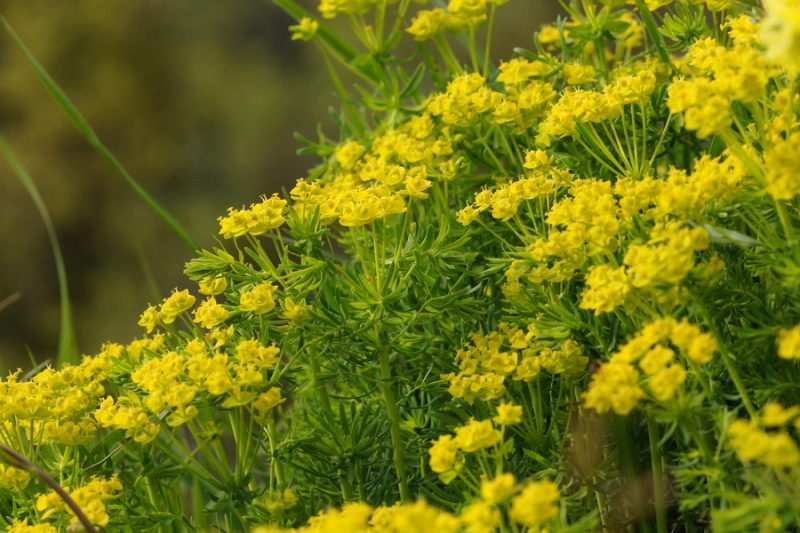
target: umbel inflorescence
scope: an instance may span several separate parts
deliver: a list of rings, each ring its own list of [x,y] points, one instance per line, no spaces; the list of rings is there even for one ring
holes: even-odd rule
[[[800,252],[797,196],[800,191],[800,5],[796,0],[744,1],[570,1],[566,17],[542,27],[510,57],[495,65],[490,54],[495,12],[503,0],[451,0],[447,5],[405,0],[321,0],[318,17],[288,0],[275,0],[298,19],[291,37],[316,44],[327,60],[341,103],[336,133],[305,144],[320,160],[285,196],[269,195],[219,217],[220,247],[202,252],[185,266],[188,283],[142,313],[144,336],[127,344],[109,343],[77,365],[13,373],[0,382],[0,441],[53,476],[93,525],[113,531],[279,531],[447,531],[790,530],[800,524]],[[0,464],[0,522],[11,532],[77,530],[84,526],[66,503],[24,464]],[[335,18],[352,33],[343,39],[328,24]]]

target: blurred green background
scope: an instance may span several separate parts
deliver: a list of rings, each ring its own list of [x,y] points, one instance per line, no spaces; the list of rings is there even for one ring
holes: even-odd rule
[[[327,108],[338,105],[318,50],[312,44],[291,42],[287,27],[294,22],[268,1],[158,0],[0,0],[0,12],[69,96],[101,138],[134,177],[191,231],[204,248],[214,245],[218,217],[230,206],[240,206],[292,184],[315,160],[295,155],[299,146],[291,134],[296,131],[313,138],[318,124],[336,139]],[[9,37],[4,33],[0,37],[0,131],[30,171],[49,210],[64,253],[81,353],[94,353],[105,340],[125,342],[142,333],[136,324],[140,311],[176,286],[189,286],[181,274],[184,262],[192,256],[183,243],[158,219],[70,125]],[[55,265],[44,226],[32,201],[5,161],[0,161],[0,299],[17,299],[0,311],[0,367],[30,366],[29,352],[39,363],[54,356],[58,342],[59,304]],[[554,1],[513,0],[499,11],[493,57],[509,58],[514,46],[532,47],[532,31],[555,16]],[[302,2],[313,9],[316,2]]]

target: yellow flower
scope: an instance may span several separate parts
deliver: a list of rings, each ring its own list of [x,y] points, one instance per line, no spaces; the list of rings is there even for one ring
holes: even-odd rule
[[[105,506],[106,501],[116,498],[123,488],[118,478],[115,476],[108,479],[93,477],[87,484],[72,490],[65,487],[70,496],[81,509],[92,524],[104,527],[108,525],[110,517]],[[57,493],[52,492],[40,495],[36,501],[36,509],[43,513],[42,517],[45,518],[57,512],[61,512],[66,509],[66,505]],[[75,529],[80,525],[78,518],[72,514],[70,530]]]
[[[456,436],[455,440],[460,449],[468,453],[493,446],[499,443],[501,439],[501,434],[499,430],[495,429],[490,420],[479,421],[471,419],[467,424],[456,429]]]
[[[318,22],[308,17],[303,17],[298,24],[290,26],[289,29],[291,33],[291,39],[294,40],[310,41],[317,33],[319,26]]]
[[[751,15],[745,14],[734,18],[729,18],[721,26],[722,29],[727,29],[729,35],[733,40],[736,45],[751,46],[757,43],[759,39],[759,25]]]
[[[236,354],[238,361],[242,364],[252,364],[259,368],[268,368],[274,366],[280,358],[280,349],[274,344],[268,347],[263,346],[260,341],[253,339],[241,340],[236,348]]]
[[[242,293],[240,297],[240,302],[239,306],[242,311],[252,311],[259,315],[267,313],[273,310],[276,305],[274,295],[277,288],[273,283],[267,282],[262,282],[248,291]]]
[[[494,504],[501,503],[513,494],[516,490],[516,482],[512,473],[504,473],[491,480],[485,477],[481,480],[481,496],[484,501],[490,504]]]
[[[160,320],[165,324],[170,324],[174,322],[177,316],[191,308],[197,299],[185,289],[181,291],[175,289],[172,294],[163,301],[160,307],[159,314]]]
[[[762,424],[766,427],[779,427],[784,426],[800,415],[800,406],[793,406],[789,408],[784,408],[780,403],[768,403],[762,408],[761,417]]]
[[[596,69],[591,65],[586,65],[579,63],[571,63],[564,65],[563,72],[564,80],[570,85],[579,85],[593,83],[596,79]]]
[[[432,186],[432,182],[426,179],[424,167],[416,167],[422,170],[414,172],[409,171],[409,174],[405,181],[405,192],[410,196],[419,199],[424,199],[428,197],[428,193],[424,192]]]
[[[226,320],[230,314],[222,305],[218,304],[214,298],[209,298],[202,303],[194,312],[195,321],[205,328],[210,329],[216,326]]]
[[[502,425],[513,425],[521,423],[522,419],[522,413],[523,411],[521,406],[504,402],[497,407],[497,414],[493,419],[495,423]]]
[[[497,531],[502,522],[502,516],[499,510],[494,508],[489,503],[478,501],[469,505],[462,510],[460,516],[462,523],[466,526],[465,533],[493,533]]]
[[[256,400],[252,403],[254,408],[262,419],[277,406],[286,401],[281,395],[281,387],[272,387],[267,392],[260,394]]]
[[[201,279],[199,282],[199,293],[211,296],[220,294],[224,292],[228,285],[227,279],[223,276],[209,276]]]
[[[640,368],[648,375],[658,374],[667,368],[669,364],[673,362],[675,357],[675,352],[671,349],[662,345],[657,345],[648,351],[642,358],[639,363]]]
[[[797,169],[800,164],[800,132],[795,132],[785,139],[780,139],[764,153],[765,165],[767,172],[767,192],[774,198],[778,200],[790,200],[800,193],[800,182],[797,178]]]
[[[523,166],[525,169],[532,170],[543,170],[549,168],[553,162],[553,157],[547,151],[541,150],[528,150],[525,154],[525,160]]]
[[[782,358],[792,360],[796,360],[800,359],[800,324],[789,329],[784,329],[780,330],[777,340],[778,348],[778,355]]]
[[[458,18],[473,23],[477,23],[486,18],[486,10],[487,0],[450,0],[447,7],[449,13]]]
[[[714,354],[718,348],[718,342],[711,334],[705,333],[701,333],[694,338],[690,344],[686,353],[686,356],[690,359],[698,363],[703,364],[709,363],[713,358]]]
[[[500,72],[497,77],[497,81],[504,83],[506,85],[513,85],[521,83],[535,76],[545,74],[551,70],[550,66],[542,62],[532,62],[523,58],[515,58],[501,64],[499,68]]]
[[[7,531],[7,533],[57,533],[57,529],[53,526],[45,523],[35,525],[29,524],[27,518],[21,521],[17,520],[13,521],[10,527]]]
[[[602,365],[598,371],[594,374],[588,390],[584,395],[586,406],[602,413],[612,410],[621,415],[627,415],[634,409],[640,399],[644,396],[644,392],[639,385],[639,374],[633,365],[613,359],[607,363]]]
[[[249,231],[253,218],[251,211],[244,209],[240,210],[228,207],[227,216],[217,218],[220,228],[218,233],[227,239],[246,235]]]
[[[443,32],[446,27],[447,12],[442,9],[439,8],[431,10],[423,10],[419,11],[409,27],[405,31],[412,35],[416,41],[425,41],[430,39]]]
[[[146,329],[147,333],[151,333],[154,329],[158,323],[159,319],[159,313],[157,307],[151,305],[141,314],[138,323],[138,325]]]
[[[586,279],[587,289],[583,292],[580,304],[581,309],[593,309],[596,316],[611,311],[624,304],[626,298],[632,287],[624,267],[615,268],[607,264],[603,264],[591,268]]]
[[[684,382],[686,378],[686,370],[681,366],[677,364],[673,364],[668,367],[657,372],[649,377],[648,386],[655,399],[662,402],[665,402],[673,398],[676,391]]]
[[[17,468],[0,464],[0,488],[13,488],[22,487],[27,484],[30,478],[30,475],[27,471]]]
[[[472,223],[479,215],[479,211],[475,209],[470,204],[464,208],[456,213],[456,218],[459,223],[466,226]]]
[[[556,45],[560,43],[561,35],[559,29],[555,26],[551,24],[547,24],[542,26],[537,34],[539,42],[544,45]]]
[[[354,168],[357,162],[365,152],[364,147],[356,141],[348,141],[336,148],[334,157],[337,163],[345,170],[350,170]]]
[[[283,313],[282,317],[296,324],[300,324],[306,321],[310,318],[310,306],[306,303],[305,299],[300,299],[296,301],[290,297],[286,297],[282,303]]]
[[[248,223],[248,233],[255,236],[262,234],[270,230],[279,228],[284,223],[285,219],[284,215],[286,211],[287,201],[274,194],[268,198],[264,197],[261,202],[252,204],[250,208],[251,217]]]
[[[510,513],[511,519],[530,528],[537,528],[557,515],[558,509],[556,503],[560,497],[556,484],[548,480],[528,483],[518,496],[513,499]]]
[[[459,449],[458,444],[451,435],[444,435],[432,443],[429,453],[430,457],[429,464],[433,471],[440,474],[449,471],[454,467]]]
[[[800,3],[796,0],[764,0],[764,6],[766,15],[761,22],[761,41],[766,48],[766,55],[768,59],[782,66],[795,75],[800,71]]]
[[[728,429],[728,435],[731,447],[735,450],[740,460],[747,462],[753,461],[776,468],[789,467],[795,467],[800,464],[800,450],[790,435],[784,430],[776,432],[767,432],[760,428],[755,421],[747,421],[739,419],[733,422]]]

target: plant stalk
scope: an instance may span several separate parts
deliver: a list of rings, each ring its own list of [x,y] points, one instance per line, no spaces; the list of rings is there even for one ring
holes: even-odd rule
[[[390,428],[393,451],[393,458],[396,473],[398,477],[401,502],[406,503],[410,502],[411,498],[405,471],[404,450],[396,399],[392,387],[392,376],[388,353],[384,346],[380,346],[378,353],[380,369],[380,386],[383,398],[385,402],[390,423]]]

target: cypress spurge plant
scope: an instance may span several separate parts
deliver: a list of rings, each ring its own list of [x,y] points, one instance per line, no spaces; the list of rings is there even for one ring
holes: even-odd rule
[[[97,527],[117,531],[275,531],[287,528],[333,531],[695,531],[792,530],[800,520],[800,338],[798,212],[800,181],[799,6],[795,0],[772,0],[763,8],[751,2],[586,1],[565,3],[568,16],[536,30],[533,39],[496,66],[490,54],[497,0],[452,0],[442,8],[401,1],[323,0],[314,14],[288,0],[275,1],[298,20],[292,37],[315,44],[324,56],[342,104],[336,133],[303,142],[320,162],[284,196],[268,195],[219,217],[220,247],[200,252],[186,267],[187,284],[142,312],[143,336],[127,344],[108,344],[76,365],[13,373],[0,384],[0,440],[58,482]],[[17,463],[0,467],[0,519],[11,532],[80,529],[62,500]],[[350,36],[337,35],[327,23],[335,17],[351,28]]]

